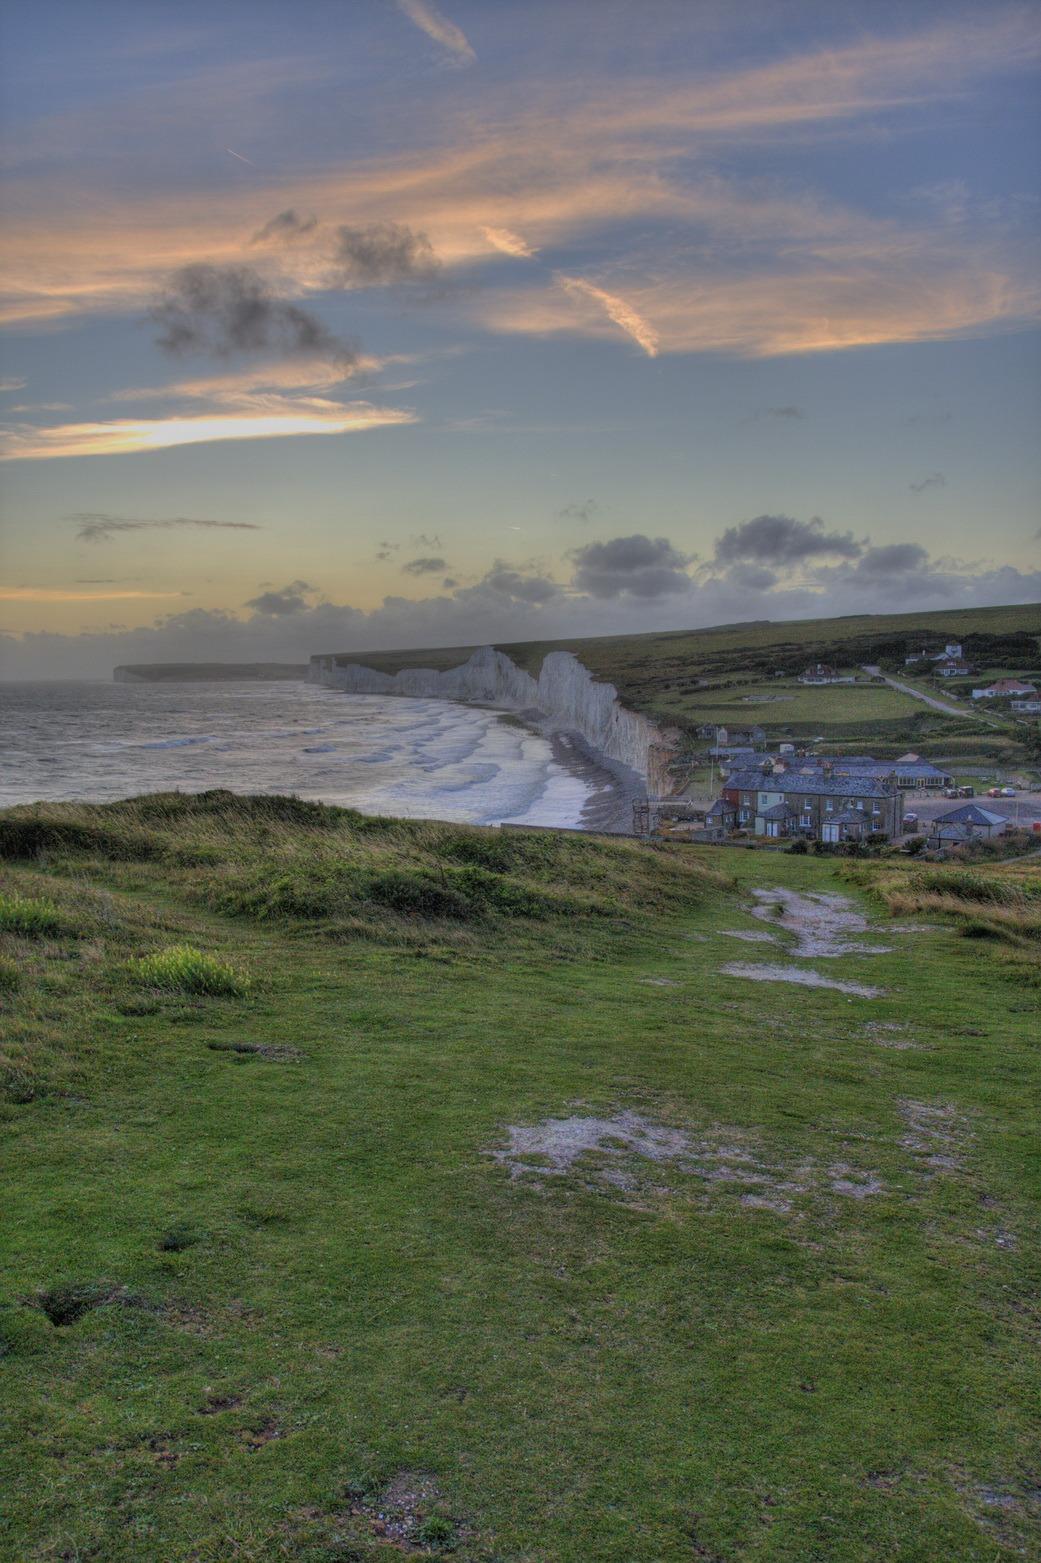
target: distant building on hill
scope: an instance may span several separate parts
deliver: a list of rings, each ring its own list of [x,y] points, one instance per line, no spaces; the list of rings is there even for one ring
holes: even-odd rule
[[[798,681],[803,684],[816,685],[846,684],[855,682],[855,677],[851,675],[843,675],[830,665],[822,662],[818,662],[805,670],[800,676]]]
[[[954,677],[969,676],[976,670],[972,665],[961,657],[953,658],[945,656],[937,661],[934,671],[937,676],[948,678]]]
[[[1018,697],[1028,697],[1037,695],[1036,686],[1016,678],[1002,678],[994,681],[991,685],[971,690],[973,700],[1013,696]]]

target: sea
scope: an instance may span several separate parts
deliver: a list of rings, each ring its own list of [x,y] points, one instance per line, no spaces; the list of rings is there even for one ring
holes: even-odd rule
[[[560,739],[551,739],[496,711],[432,699],[347,694],[300,682],[180,682],[133,683],[71,682],[0,683],[0,806],[46,800],[113,801],[153,791],[227,789],[242,793],[290,794],[377,814],[487,824],[505,822],[581,827],[594,800],[610,790],[612,783]]]

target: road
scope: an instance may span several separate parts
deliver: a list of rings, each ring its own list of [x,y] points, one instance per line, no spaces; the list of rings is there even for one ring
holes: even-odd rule
[[[892,688],[924,703],[942,713],[962,717],[969,715],[985,721],[980,713],[961,705],[956,705],[926,694],[911,686],[882,673],[878,666],[863,665],[862,670],[872,676],[881,678]]]

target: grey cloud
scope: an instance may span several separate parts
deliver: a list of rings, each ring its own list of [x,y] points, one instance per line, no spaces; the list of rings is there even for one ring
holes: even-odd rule
[[[253,613],[247,616],[198,608],[162,617],[150,626],[67,635],[38,632],[19,637],[0,635],[5,678],[107,677],[118,663],[209,661],[304,661],[317,650],[368,651],[623,634],[723,624],[749,617],[749,593],[721,576],[692,586],[687,596],[651,600],[623,593],[605,601],[592,595],[564,592],[543,605],[511,599],[484,582],[448,593],[441,590],[417,600],[391,597],[371,611],[325,601],[287,614]],[[898,594],[892,577],[848,579],[855,571],[841,564],[814,588],[777,589],[757,603],[755,616],[781,621],[846,613],[887,612]],[[976,573],[952,566],[948,573],[919,572],[907,578],[909,599],[917,609],[1035,602],[1041,599],[1041,571],[1023,572],[1006,565]]]
[[[802,408],[793,404],[788,404],[764,409],[764,416],[775,419],[788,420],[803,420],[806,415]]]
[[[261,530],[257,524],[241,522],[228,522],[205,518],[183,517],[152,519],[124,518],[103,512],[79,512],[64,518],[78,525],[77,539],[91,543],[107,541],[120,534],[145,530],[198,529]]]
[[[312,313],[275,295],[265,280],[253,268],[235,265],[222,267],[202,263],[185,266],[171,276],[165,293],[151,310],[151,318],[161,328],[156,343],[170,354],[205,352],[219,357],[264,352],[286,357],[306,357],[323,354],[347,364],[358,361],[358,347],[336,338]]]
[[[254,609],[257,613],[277,617],[303,612],[309,608],[308,597],[316,594],[318,589],[306,581],[296,580],[279,589],[262,592],[256,597],[246,602],[245,606]]]
[[[765,567],[749,563],[736,563],[727,571],[726,580],[743,589],[758,591],[767,590],[777,583],[778,577],[773,571]]]
[[[414,546],[429,550],[440,549],[443,547],[442,540],[438,534],[432,534],[420,533],[412,536],[410,540]]]
[[[595,542],[574,550],[569,555],[575,566],[572,584],[576,589],[602,599],[628,595],[644,599],[652,599],[686,592],[691,589],[691,580],[684,569],[691,559],[676,550],[667,538],[652,539],[640,533],[603,542]]]
[[[313,231],[317,226],[317,218],[313,215],[306,219],[301,218],[294,209],[288,209],[279,213],[254,234],[250,242],[254,244],[262,244],[273,240],[287,242],[294,240]]]
[[[442,586],[444,590],[452,590],[458,587],[459,583],[458,581],[447,576],[442,582]]]
[[[597,513],[599,509],[598,502],[592,498],[581,502],[569,503],[557,511],[557,518],[564,520],[576,520],[584,523],[590,521]]]
[[[907,543],[869,547],[849,575],[849,579],[874,581],[884,578],[904,575],[909,572],[920,571],[929,564],[928,551],[920,545]]]
[[[946,478],[942,472],[933,472],[917,482],[911,482],[908,486],[912,493],[919,494],[931,488],[942,488],[946,486]]]
[[[516,570],[498,563],[484,578],[487,585],[516,601],[532,604],[542,604],[559,595],[561,588],[547,577],[535,575],[527,576]]]
[[[429,574],[442,573],[446,567],[446,562],[443,558],[435,556],[422,556],[404,563],[401,567],[402,572],[414,576]]]
[[[715,559],[722,563],[749,561],[778,566],[795,564],[813,557],[856,558],[863,552],[863,545],[857,542],[850,533],[825,533],[820,517],[813,517],[808,524],[779,513],[779,515],[763,515],[727,529],[717,541]]]
[[[432,280],[439,272],[440,264],[426,235],[396,222],[378,222],[359,228],[343,225],[338,228],[333,263],[336,280],[343,286],[363,287]]]

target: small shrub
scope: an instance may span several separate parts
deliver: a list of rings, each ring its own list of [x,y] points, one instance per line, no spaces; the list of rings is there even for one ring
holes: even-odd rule
[[[11,994],[18,990],[21,985],[22,975],[20,970],[14,962],[4,959],[0,959],[0,994]]]
[[[425,873],[389,869],[370,876],[366,888],[369,899],[401,915],[430,918],[466,919],[474,915],[474,909],[467,897],[447,881],[443,882]]]
[[[30,938],[54,937],[70,931],[67,921],[57,906],[49,900],[41,898],[28,898],[0,893],[0,931],[11,933]]]
[[[808,853],[808,845],[806,840],[800,837],[792,841],[787,850],[790,854],[799,855],[803,855]]]
[[[128,963],[128,971],[133,981],[143,986],[170,992],[198,994],[209,996],[243,996],[249,991],[250,981],[229,964],[187,945],[170,947]]]

